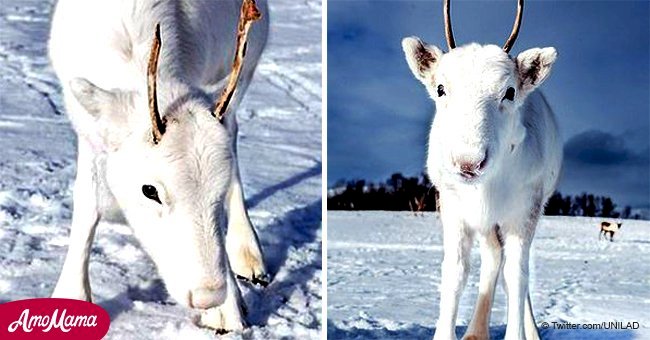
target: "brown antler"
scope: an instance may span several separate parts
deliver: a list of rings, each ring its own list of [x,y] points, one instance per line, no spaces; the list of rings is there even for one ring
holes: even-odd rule
[[[450,0],[444,0],[443,10],[444,12],[444,16],[445,30],[446,38],[449,50],[453,50],[456,46],[455,41],[453,35],[451,20],[450,15]]]
[[[152,125],[153,142],[156,144],[160,141],[165,130],[165,125],[159,113],[157,101],[157,67],[161,45],[160,30],[160,25],[161,24],[157,23],[148,63],[147,82],[149,111]]]
[[[247,40],[248,32],[252,23],[260,18],[261,14],[258,9],[254,0],[243,0],[239,19],[236,43],[236,49],[231,72],[226,86],[223,90],[215,106],[213,114],[221,123],[236,89],[246,51]]]
[[[510,35],[503,47],[503,50],[507,53],[509,53],[514,44],[519,32],[523,14],[524,0],[518,0],[518,4],[517,13],[511,34]]]
[[[524,0],[518,0],[518,4],[517,13],[511,34],[510,35],[503,47],[503,50],[507,53],[509,53],[515,42],[518,35],[521,24],[523,14]],[[444,0],[443,6],[446,38],[449,50],[454,49],[456,45],[453,35],[450,13],[450,0]]]

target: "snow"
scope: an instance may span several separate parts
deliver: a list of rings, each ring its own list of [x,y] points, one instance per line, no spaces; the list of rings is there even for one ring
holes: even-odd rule
[[[276,277],[266,289],[241,283],[250,314],[248,319],[253,326],[242,333],[228,334],[225,338],[248,338],[261,339],[292,337],[303,339],[320,337],[321,327],[321,0],[275,0],[270,2],[271,18],[270,40],[254,80],[238,112],[240,125],[240,164],[251,218],[259,233],[271,273]],[[72,204],[71,189],[75,172],[75,136],[65,115],[58,81],[49,64],[46,51],[50,17],[55,1],[29,0],[2,0],[0,15],[0,303],[19,299],[49,296],[58,277],[67,247]],[[152,264],[126,225],[100,223],[91,256],[90,271],[94,300],[108,311],[112,321],[107,339],[176,339],[215,338],[213,332],[195,327],[190,320],[194,313],[170,300]]]
[[[328,294],[328,337],[332,339],[394,338],[409,339],[432,338],[438,311],[442,243],[441,224],[437,213],[426,213],[422,216],[406,212],[353,212],[329,211],[328,216],[328,249],[327,260]],[[538,227],[532,250],[531,283],[533,307],[537,323],[548,322],[552,329],[552,322],[597,323],[613,321],[638,322],[640,326],[638,330],[590,329],[567,330],[553,329],[541,330],[542,339],[650,339],[650,266],[647,261],[650,254],[650,221],[624,220],[621,231],[615,235],[614,242],[598,240],[600,219],[576,217],[544,217]],[[472,268],[469,280],[460,302],[456,333],[460,339],[470,319],[478,288],[479,253],[476,244],[471,258]],[[491,319],[491,337],[495,339],[504,338],[506,321],[505,294],[500,280]]]

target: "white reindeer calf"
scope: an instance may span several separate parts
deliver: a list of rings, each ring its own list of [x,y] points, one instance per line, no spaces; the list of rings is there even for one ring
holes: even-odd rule
[[[261,16],[253,0],[203,1],[177,0],[59,0],[54,14],[50,39],[50,56],[55,70],[62,84],[66,108],[78,137],[77,175],[74,190],[74,205],[69,248],[58,282],[52,296],[91,301],[91,292],[88,271],[89,255],[98,221],[118,213],[125,217],[141,244],[154,261],[170,295],[181,304],[205,311],[202,324],[220,330],[235,330],[244,328],[243,303],[234,273],[254,281],[262,280],[266,274],[260,246],[245,209],[236,157],[237,124],[234,111],[249,84],[266,41],[268,26],[266,3],[261,3],[262,19],[248,34],[252,22]]]
[[[610,237],[610,242],[613,242],[613,238],[614,234],[620,230],[622,226],[622,223],[615,222],[611,221],[604,221],[600,223],[599,241],[604,235],[606,241],[607,237],[608,233]]]
[[[548,77],[557,55],[554,48],[533,48],[511,58],[509,52],[518,34],[524,2],[519,1],[517,18],[510,37],[504,46],[469,44],[456,49],[449,16],[449,0],[445,0],[444,6],[448,52],[444,53],[437,47],[425,44],[416,37],[405,38],[402,43],[408,64],[415,77],[423,83],[436,105],[436,113],[430,131],[426,171],[440,193],[440,212],[443,225],[444,253],[440,291],[440,309],[434,339],[455,339],[455,325],[459,299],[468,276],[470,253],[474,237],[479,239],[481,254],[481,269],[478,298],[472,319],[465,335],[466,339],[489,339],[489,321],[495,286],[504,256],[503,274],[508,298],[506,339],[539,339],[531,307],[528,280],[530,247],[543,206],[556,187],[561,166],[562,148],[554,115],[542,94],[535,89]]]

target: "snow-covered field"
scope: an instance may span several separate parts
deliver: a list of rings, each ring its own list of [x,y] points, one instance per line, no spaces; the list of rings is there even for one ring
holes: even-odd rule
[[[442,258],[441,224],[438,215],[433,213],[418,216],[405,212],[330,212],[328,214],[328,314],[328,339],[354,339],[371,338],[428,339],[433,336],[439,300],[437,291],[440,281],[439,271]],[[551,328],[540,330],[543,339],[650,339],[650,222],[626,220],[613,243],[598,240],[598,218],[544,217],[538,228],[532,251],[531,280],[533,307],[537,323],[548,322]],[[472,257],[472,271],[460,303],[457,334],[461,338],[471,315],[477,292],[479,261],[478,251],[475,247]],[[596,323],[613,321],[638,322],[641,327],[636,330],[595,330],[591,329],[565,330],[552,329],[553,322]],[[491,336],[495,339],[503,338],[505,331],[505,295],[500,281],[491,322]]]
[[[238,112],[240,119],[240,159],[245,190],[252,220],[258,230],[274,280],[266,289],[242,284],[253,327],[243,333],[225,336],[267,339],[284,337],[319,338],[321,325],[321,0],[275,0],[271,2],[271,37],[256,76]],[[64,114],[58,82],[49,64],[46,51],[49,20],[55,0],[2,0],[0,8],[0,302],[33,297],[49,297],[57,278],[67,247],[71,209],[71,189],[75,168],[75,136]],[[191,312],[170,302],[152,263],[142,251],[126,225],[101,223],[91,257],[90,271],[94,300],[108,310],[112,320],[108,339],[164,339],[214,338],[211,332],[197,328],[189,322]]]

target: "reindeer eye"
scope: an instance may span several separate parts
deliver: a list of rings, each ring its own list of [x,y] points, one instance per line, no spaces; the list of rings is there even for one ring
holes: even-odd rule
[[[515,89],[513,87],[509,87],[506,92],[505,96],[502,98],[505,99],[512,101],[514,100],[515,93]]]
[[[444,90],[444,86],[441,84],[439,84],[437,88],[437,93],[440,98],[442,96],[447,94],[445,92]]]
[[[145,197],[157,202],[157,203],[162,204],[161,200],[159,198],[157,190],[154,186],[150,185],[143,185],[142,187],[142,191]]]

